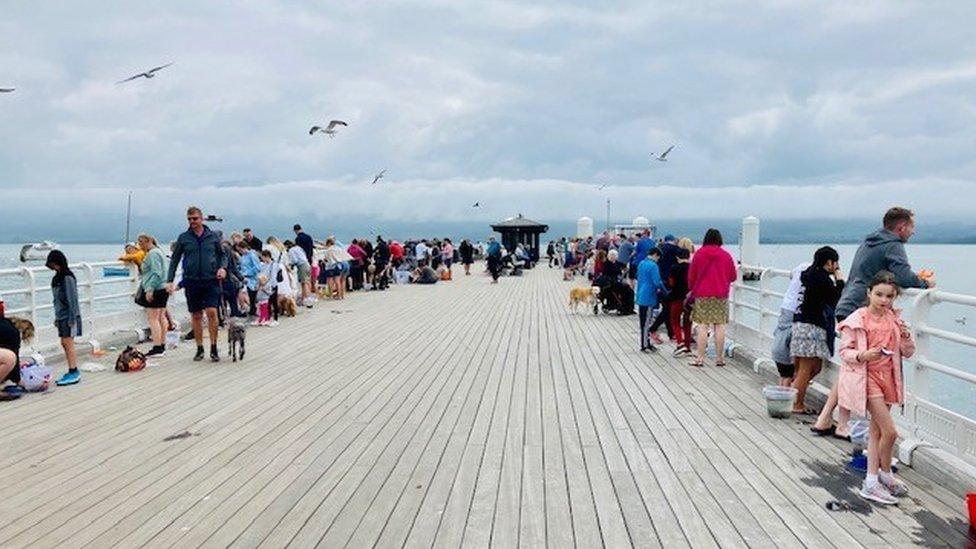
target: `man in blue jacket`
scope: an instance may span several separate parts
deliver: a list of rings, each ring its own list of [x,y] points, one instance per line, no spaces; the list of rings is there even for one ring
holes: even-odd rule
[[[193,330],[198,349],[193,361],[201,361],[204,357],[202,326],[203,313],[207,314],[209,337],[211,345],[210,354],[211,360],[215,362],[220,360],[217,347],[218,318],[217,314],[222,288],[222,282],[226,276],[227,259],[219,235],[204,225],[202,210],[192,205],[187,211],[188,229],[177,238],[171,259],[167,280],[167,292],[172,293],[176,290],[173,283],[178,266],[183,265],[182,278],[188,309],[192,317]]]
[[[640,335],[641,352],[652,351],[657,351],[656,347],[648,341],[648,317],[658,305],[658,293],[664,290],[665,286],[661,278],[657,262],[660,256],[660,250],[654,246],[648,252],[643,260],[638,264],[637,273],[636,301],[639,311]]]

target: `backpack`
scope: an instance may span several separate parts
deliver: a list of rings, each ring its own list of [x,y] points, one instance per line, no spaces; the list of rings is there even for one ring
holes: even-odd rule
[[[146,367],[146,356],[140,351],[128,345],[118,357],[115,367],[115,371],[124,372],[137,371]]]

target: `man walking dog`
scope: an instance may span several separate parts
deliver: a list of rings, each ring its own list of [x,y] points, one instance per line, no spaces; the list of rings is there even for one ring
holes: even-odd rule
[[[202,315],[207,314],[210,349],[210,358],[214,363],[220,360],[217,348],[218,317],[217,312],[221,295],[222,282],[226,277],[227,259],[219,235],[204,224],[202,211],[198,207],[190,206],[187,211],[188,230],[179,236],[174,246],[167,279],[167,290],[171,293],[175,292],[174,280],[178,266],[183,265],[182,285],[186,293],[186,302],[192,317],[193,333],[198,348],[193,361],[202,361],[204,357]]]

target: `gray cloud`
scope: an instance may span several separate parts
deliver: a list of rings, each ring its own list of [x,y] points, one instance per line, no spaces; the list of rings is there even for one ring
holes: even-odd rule
[[[587,183],[613,181],[613,199],[651,216],[765,213],[782,217],[870,215],[895,200],[937,216],[964,216],[975,210],[973,144],[976,138],[976,47],[970,39],[976,8],[966,3],[766,1],[653,5],[645,2],[518,2],[421,0],[393,3],[280,1],[225,4],[169,2],[162,7],[109,2],[86,5],[19,4],[6,7],[0,30],[12,46],[0,50],[0,85],[18,86],[18,92],[0,97],[0,185],[10,217],[35,205],[69,208],[83,202],[97,212],[113,189],[136,188],[167,198],[159,203],[207,202],[221,210],[249,207],[324,210],[336,201],[366,216],[470,216],[463,204],[487,196],[540,217],[569,217],[603,210]],[[336,140],[308,137],[308,126],[337,116],[351,122]],[[361,183],[384,166],[396,180],[380,202]],[[114,85],[123,77],[170,60],[176,63],[154,79]],[[671,143],[678,144],[668,165],[650,162],[649,155]]]

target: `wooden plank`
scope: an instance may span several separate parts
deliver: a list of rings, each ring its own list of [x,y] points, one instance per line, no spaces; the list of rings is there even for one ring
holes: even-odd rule
[[[536,269],[492,286],[486,277],[463,277],[450,283],[352,295],[347,303],[324,303],[275,329],[251,331],[248,358],[243,364],[190,364],[191,345],[169,354],[159,366],[135,375],[89,375],[84,384],[0,407],[0,420],[14,425],[0,453],[0,462],[12,479],[0,487],[0,546],[309,546],[383,546],[724,547],[965,545],[969,540],[960,511],[947,504],[946,490],[904,470],[914,496],[898,508],[875,509],[869,514],[826,512],[822,502],[852,488],[841,467],[844,446],[808,436],[804,424],[767,419],[759,392],[761,380],[743,367],[691,369],[665,352],[646,356],[635,349],[636,319],[568,313],[564,302],[568,287],[554,270]],[[11,419],[26,412],[65,420],[28,425]],[[385,332],[382,345],[362,345],[363,333]],[[184,429],[202,434],[169,443],[162,438]],[[332,308],[353,311],[339,317]]]

